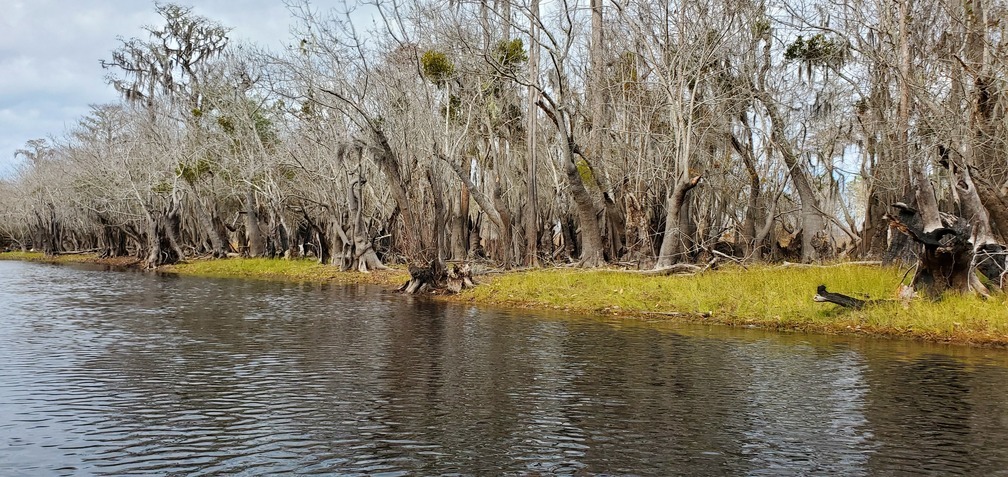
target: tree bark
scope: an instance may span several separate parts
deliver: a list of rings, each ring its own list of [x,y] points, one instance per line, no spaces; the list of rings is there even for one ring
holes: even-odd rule
[[[211,212],[199,196],[194,185],[185,180],[182,180],[190,193],[193,206],[199,223],[210,242],[211,246],[210,252],[214,258],[226,258],[229,247],[227,239],[220,231],[214,219],[216,214]]]
[[[684,240],[681,223],[681,213],[688,193],[700,183],[702,176],[696,176],[690,179],[678,182],[667,199],[667,204],[665,231],[655,268],[659,269],[667,267],[677,262],[683,250],[681,246]]]
[[[383,270],[388,268],[377,255],[372,241],[368,236],[363,217],[361,202],[361,189],[366,182],[359,178],[351,184],[348,198],[350,215],[352,222],[351,240],[353,241],[353,259],[356,264],[356,269],[361,272],[367,272],[373,270]]]
[[[543,98],[549,101],[549,106],[541,99],[537,104],[550,118],[556,127],[561,143],[561,154],[557,159],[557,166],[564,175],[568,189],[572,197],[579,222],[581,235],[581,253],[579,259],[579,266],[586,267],[596,267],[605,263],[603,255],[604,246],[598,219],[598,213],[578,168],[575,156],[581,153],[580,148],[571,136],[570,119],[565,109],[554,107],[555,103],[544,94]]]
[[[260,228],[258,206],[254,189],[250,184],[246,190],[244,206],[245,204],[244,218],[247,246],[247,255],[250,257],[263,257],[265,254],[265,242]]]
[[[531,14],[530,23],[530,37],[528,71],[528,101],[526,113],[527,118],[526,133],[527,155],[527,187],[525,196],[524,219],[524,229],[526,242],[524,264],[529,267],[539,267],[539,220],[537,183],[538,153],[538,111],[535,104],[539,101],[538,92],[534,85],[538,82],[539,70],[539,32],[538,28],[539,0],[531,0],[530,9]]]
[[[178,204],[173,198],[167,210],[154,215],[148,215],[148,253],[145,263],[146,268],[151,269],[179,262],[184,257],[179,244],[179,236],[181,221]]]
[[[406,233],[404,237],[406,252],[411,255],[417,252],[417,241],[410,237],[410,233],[420,229],[414,219],[406,188],[408,184],[403,180],[395,154],[383,130],[378,125],[372,125],[372,132],[377,143],[377,149],[373,156],[380,169],[385,176],[393,198],[398,208]],[[390,227],[394,227],[393,223]]]
[[[442,188],[433,162],[428,165],[427,175],[434,201],[434,210],[433,225],[434,241],[433,245],[435,256],[436,267],[444,270],[447,253],[446,218],[446,210],[444,201]]]

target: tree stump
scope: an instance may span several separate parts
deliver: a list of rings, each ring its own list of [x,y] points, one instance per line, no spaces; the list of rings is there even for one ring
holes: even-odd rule
[[[456,264],[450,268],[446,268],[436,260],[432,260],[428,266],[424,267],[413,265],[408,266],[410,278],[406,283],[399,287],[398,291],[410,294],[430,293],[435,294],[456,294],[465,289],[475,287],[470,266],[466,264],[460,267]]]

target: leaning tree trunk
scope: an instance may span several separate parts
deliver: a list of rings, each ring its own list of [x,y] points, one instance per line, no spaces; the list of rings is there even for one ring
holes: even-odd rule
[[[469,191],[468,195],[475,200],[482,210],[493,224],[497,227],[498,233],[504,238],[505,233],[510,231],[510,218],[507,214],[502,201],[495,201],[489,197],[481,190],[476,185],[469,176],[467,169],[463,167],[443,154],[439,152],[435,155],[452,169],[458,179],[462,181],[465,189]],[[474,247],[470,247],[470,253],[474,251]],[[508,222],[503,221],[506,216],[508,218]],[[438,224],[440,228],[444,224]],[[505,216],[502,216],[503,209]],[[502,209],[497,209],[499,205]]]
[[[783,120],[778,109],[778,104],[772,97],[766,86],[766,77],[770,63],[770,42],[765,42],[763,53],[764,67],[760,70],[756,95],[766,110],[771,123],[771,135],[770,139],[781,153],[788,169],[788,174],[799,196],[802,239],[801,261],[810,262],[819,259],[818,254],[813,245],[814,239],[823,232],[825,222],[819,210],[819,205],[809,179],[803,166],[796,155],[793,147],[786,137]]]
[[[578,265],[587,268],[600,266],[605,263],[603,254],[604,248],[597,210],[594,202],[589,194],[577,165],[575,156],[581,154],[581,150],[572,135],[571,118],[565,109],[557,107],[555,102],[544,92],[537,105],[553,121],[561,140],[561,155],[557,158],[558,166],[564,175],[568,189],[574,202],[575,210],[579,221],[581,236],[581,252]]]
[[[775,142],[784,159],[790,178],[799,196],[802,238],[801,261],[810,262],[819,259],[819,255],[814,245],[814,241],[823,231],[825,225],[815,193],[805,170],[785,136],[783,125],[774,105],[766,104],[772,124],[771,140]]]
[[[665,231],[655,268],[659,269],[668,267],[675,263],[682,252],[681,245],[684,241],[681,224],[680,215],[688,193],[699,184],[702,176],[696,176],[691,179],[683,181],[679,181],[667,199],[668,207],[666,213]]]
[[[415,240],[411,234],[420,228],[414,218],[407,190],[408,184],[402,176],[396,156],[383,130],[373,122],[371,130],[378,147],[373,150],[373,158],[385,176],[391,195],[397,206],[403,224],[403,228],[407,233],[403,235],[406,255],[411,256],[416,254],[419,248],[419,241]],[[395,223],[389,224],[389,230],[394,230]]]

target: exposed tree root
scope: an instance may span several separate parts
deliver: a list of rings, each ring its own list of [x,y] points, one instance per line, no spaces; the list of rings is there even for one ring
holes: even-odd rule
[[[447,269],[435,259],[427,267],[409,266],[410,279],[397,290],[409,294],[431,293],[436,294],[455,294],[460,292],[464,289],[475,287],[470,267],[467,263],[460,267],[456,264]]]

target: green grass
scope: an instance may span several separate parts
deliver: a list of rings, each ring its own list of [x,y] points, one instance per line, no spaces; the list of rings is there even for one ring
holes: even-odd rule
[[[833,334],[854,333],[894,336],[921,340],[1008,346],[1008,296],[1002,293],[986,300],[973,296],[950,295],[937,302],[918,297],[906,305],[894,299],[905,270],[875,266],[838,265],[826,267],[792,267],[758,266],[720,269],[691,276],[648,276],[633,272],[609,270],[547,269],[478,277],[483,284],[449,300],[521,308],[554,309],[619,317],[711,323]],[[409,278],[403,269],[368,273],[347,272],[309,260],[246,259],[233,258],[224,260],[197,260],[163,268],[182,275],[339,283],[344,284],[367,283],[397,287]],[[825,284],[829,290],[858,297],[894,300],[861,310],[844,309],[832,304],[812,301],[817,285]],[[94,255],[44,256],[40,253],[0,252],[0,259],[54,262],[99,261]]]
[[[196,260],[165,267],[165,271],[186,275],[210,277],[225,277],[345,283],[369,283],[387,285],[398,285],[408,280],[408,274],[400,270],[377,271],[368,273],[352,272],[341,272],[337,267],[320,264],[316,261],[303,259],[287,260],[260,258],[232,258],[221,260]]]
[[[37,252],[30,252],[12,251],[10,252],[6,252],[0,253],[0,260],[9,260],[32,261],[39,261],[45,256],[41,253]]]
[[[0,253],[0,260],[14,260],[45,263],[87,263],[98,262],[99,260],[94,254],[70,254],[51,256],[47,256],[40,252],[30,252],[12,251]]]
[[[935,341],[948,341],[991,344],[1008,344],[1008,304],[1003,294],[987,300],[963,296],[948,296],[937,303],[919,297],[906,306],[898,301],[872,306],[860,311],[841,308],[829,303],[817,303],[812,299],[819,284],[825,284],[831,291],[877,299],[893,299],[903,277],[903,270],[873,266],[840,265],[829,267],[788,268],[765,266],[712,271],[693,276],[658,277],[617,271],[541,270],[497,276],[490,283],[466,292],[462,298],[475,302],[517,307],[562,309],[568,311],[707,322],[824,333],[862,333],[909,337]]]

